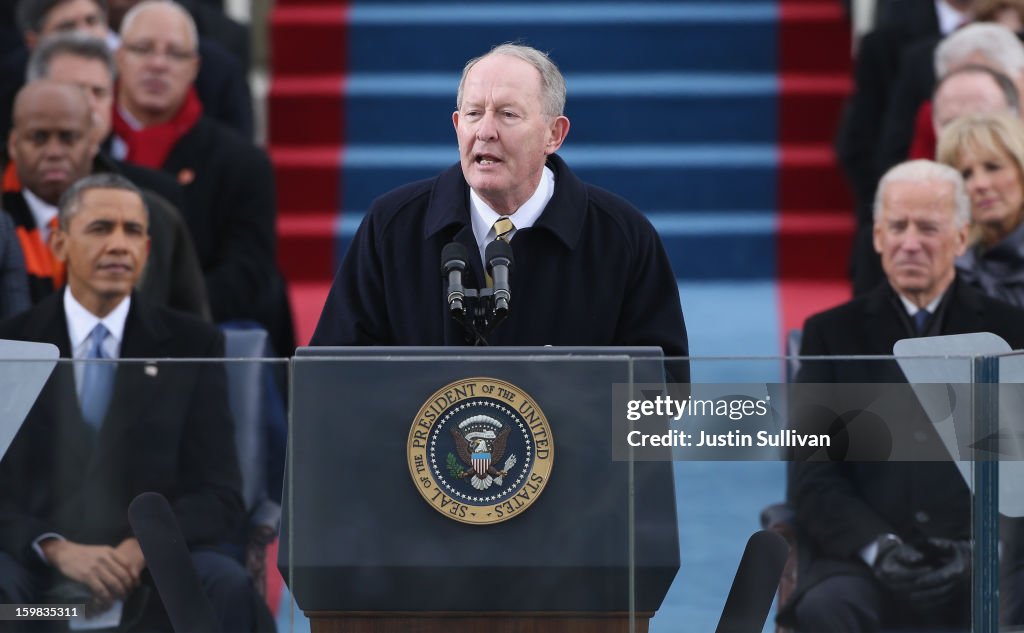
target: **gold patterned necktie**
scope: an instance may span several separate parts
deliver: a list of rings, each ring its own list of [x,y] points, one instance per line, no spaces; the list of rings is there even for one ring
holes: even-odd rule
[[[513,223],[508,217],[501,217],[493,225],[497,239],[509,242],[512,232],[516,229]],[[486,286],[489,288],[493,287],[493,281],[490,275],[486,270],[486,262],[484,262],[485,270],[485,276]]]
[[[500,239],[507,242],[511,239],[511,234],[515,229],[515,227],[511,220],[506,217],[502,217],[494,223],[493,227],[496,234],[496,239]]]

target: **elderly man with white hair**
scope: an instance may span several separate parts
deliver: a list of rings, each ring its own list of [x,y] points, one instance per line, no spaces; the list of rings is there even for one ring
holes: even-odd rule
[[[802,631],[956,630],[969,624],[972,562],[970,492],[954,464],[948,461],[912,462],[881,462],[808,461],[795,463],[789,484],[789,501],[795,507],[799,546],[799,581],[793,595],[780,612],[780,620]],[[868,294],[808,318],[804,326],[800,356],[891,356],[898,339],[988,331],[1003,337],[1015,349],[1024,348],[1024,311],[983,295],[958,279],[954,262],[967,246],[969,203],[963,179],[954,168],[921,159],[896,165],[880,181],[874,212],[873,239],[886,279]],[[805,361],[796,379],[802,383],[906,383],[906,378],[894,360],[875,359],[854,361]],[[910,396],[888,422],[930,437],[931,422]],[[1007,579],[1002,596],[1013,606],[1006,614],[1008,622],[1019,623],[1019,569],[1007,564],[1003,569],[1017,574]]]

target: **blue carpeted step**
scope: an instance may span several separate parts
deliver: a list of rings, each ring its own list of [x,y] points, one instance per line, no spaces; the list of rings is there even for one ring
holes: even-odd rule
[[[776,201],[777,153],[773,145],[587,145],[569,143],[559,153],[582,179],[622,195],[641,209],[762,209]],[[342,207],[346,209],[367,208],[370,202],[382,193],[405,182],[432,176],[458,160],[455,142],[441,146],[350,146],[345,150],[342,171]]]
[[[776,271],[775,235],[776,223],[773,211],[752,212],[721,210],[709,212],[654,211],[646,213],[662,239],[677,278],[693,281],[719,279],[746,280],[762,280],[774,278]],[[346,212],[336,226],[336,261],[340,262],[364,216],[363,212]]]
[[[779,82],[773,74],[719,75],[682,73],[575,74],[567,77],[568,94],[566,113],[572,124],[569,138],[575,143],[665,143],[674,141],[768,143],[775,142]],[[346,81],[346,141],[354,144],[377,143],[454,143],[451,119],[458,82],[458,75],[416,74],[396,76],[388,75],[354,75]]]
[[[594,145],[570,143],[559,152],[582,178],[626,197],[642,209],[760,209],[773,207],[778,201],[780,176],[789,193],[786,204],[790,211],[844,209],[848,194],[829,146],[821,145],[776,148],[773,144],[657,145]],[[351,146],[343,150],[331,148],[272,148],[278,186],[293,192],[287,203],[280,206],[281,213],[366,208],[373,199],[392,188],[414,180],[430,177],[458,161],[455,143],[436,146]]]
[[[570,142],[665,142],[673,139],[692,142],[774,142],[777,135],[780,99],[786,98],[789,141],[815,141],[831,137],[849,87],[845,78],[811,75],[781,76],[759,73],[635,73],[569,75],[566,111],[572,122]],[[274,79],[270,87],[270,141],[272,145],[323,145],[329,143],[452,143],[451,113],[454,109],[458,74],[409,73],[359,74],[344,79],[338,76],[310,76]]]
[[[774,2],[638,3],[548,3],[450,4],[367,4],[355,2],[347,15],[349,27],[348,69],[352,72],[404,72],[412,65],[423,72],[450,72],[471,58],[504,41],[522,41],[549,52],[564,72],[658,70],[775,71],[777,62],[776,24],[779,10]]]

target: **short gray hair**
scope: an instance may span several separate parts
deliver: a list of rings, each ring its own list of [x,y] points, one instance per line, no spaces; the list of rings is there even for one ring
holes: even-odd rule
[[[999,71],[977,64],[971,64],[957,68],[939,79],[932,93],[932,100],[934,104],[941,88],[947,81],[958,76],[972,74],[989,76],[1000,90],[1010,111],[1014,114],[1018,114],[1020,110],[1020,96],[1015,84],[1010,77]]]
[[[43,39],[40,45],[34,49],[29,59],[26,69],[26,78],[28,82],[48,78],[52,61],[62,55],[67,55],[101,62],[109,72],[112,79],[116,79],[116,66],[113,56],[104,41],[86,34],[76,32],[54,34]]]
[[[133,183],[125,177],[116,173],[98,173],[81,178],[70,186],[60,198],[58,205],[58,222],[61,230],[67,230],[70,219],[81,210],[81,204],[86,192],[97,189],[111,189],[131,192],[139,196],[148,221],[149,214],[141,190]]]
[[[458,87],[456,109],[461,110],[465,81],[470,70],[481,60],[496,55],[503,55],[517,58],[528,63],[539,72],[541,80],[541,96],[543,113],[547,116],[553,118],[563,115],[566,98],[566,81],[557,66],[546,53],[529,46],[513,43],[504,43],[493,48],[487,53],[469,60],[464,67]]]
[[[889,169],[879,181],[874,201],[873,216],[874,221],[878,221],[882,212],[884,191],[887,185],[899,182],[907,183],[930,182],[948,182],[954,186],[954,223],[959,228],[967,225],[970,220],[970,203],[963,178],[957,170],[949,166],[928,160],[919,159],[901,163]]]
[[[189,12],[176,2],[172,0],[145,0],[133,7],[127,12],[122,20],[119,33],[123,40],[131,25],[139,14],[150,7],[162,5],[169,5],[175,8],[185,19],[186,23],[186,27],[189,32],[193,45],[193,51],[198,50],[199,38],[197,27],[195,21]]]
[[[972,54],[979,53],[995,64],[1005,73],[1016,80],[1024,71],[1024,45],[1013,32],[1001,25],[993,23],[973,23],[958,30],[946,37],[937,47],[934,54],[936,76],[941,78],[947,74],[951,68],[962,64]]]

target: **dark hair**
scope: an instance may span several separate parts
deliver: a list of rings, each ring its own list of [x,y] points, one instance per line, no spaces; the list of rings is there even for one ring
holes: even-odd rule
[[[47,15],[53,8],[71,0],[20,0],[17,7],[16,19],[18,27],[22,33],[33,32],[37,33],[41,31]],[[104,16],[108,13],[107,0],[92,0],[100,9]]]
[[[58,205],[58,222],[60,227],[66,231],[71,217],[80,210],[80,206],[85,193],[94,189],[111,189],[127,191],[134,193],[142,200],[142,194],[139,188],[129,180],[120,174],[104,172],[90,175],[80,179],[71,185],[60,198]],[[143,206],[148,219],[148,211],[143,198]]]
[[[1024,1],[1020,0],[974,0],[971,8],[975,21],[986,22],[995,21],[998,14],[1005,9],[1011,9],[1017,12],[1019,17],[1024,21]]]

